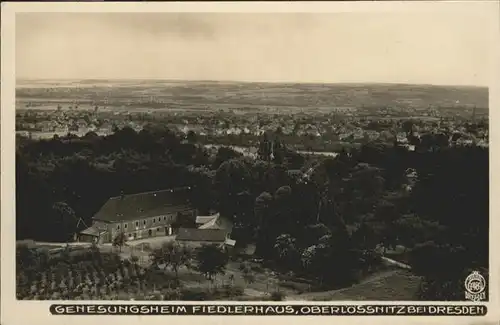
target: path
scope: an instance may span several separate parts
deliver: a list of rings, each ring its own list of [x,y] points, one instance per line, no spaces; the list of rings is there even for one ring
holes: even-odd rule
[[[408,265],[394,260],[386,257],[381,257],[384,262],[390,265],[396,266],[403,269],[410,270],[411,270],[411,266]]]

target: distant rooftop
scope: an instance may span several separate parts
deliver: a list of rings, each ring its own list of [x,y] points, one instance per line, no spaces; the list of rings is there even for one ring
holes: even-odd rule
[[[197,216],[196,219],[196,223],[199,224],[205,224],[217,218],[218,218],[219,214],[218,213],[213,215],[207,216]]]
[[[111,197],[94,216],[93,219],[102,221],[113,222],[135,220],[181,212],[193,209],[189,201],[189,195],[190,187],[179,188],[156,191],[133,194],[126,194],[121,196]]]
[[[233,223],[227,218],[223,217],[219,214],[217,214],[214,218],[203,224],[198,227],[198,229],[215,229],[226,230],[227,232],[231,232],[233,225]]]
[[[103,230],[96,228],[98,227],[92,226],[91,226],[80,232],[80,234],[92,236],[97,237],[104,232]]]

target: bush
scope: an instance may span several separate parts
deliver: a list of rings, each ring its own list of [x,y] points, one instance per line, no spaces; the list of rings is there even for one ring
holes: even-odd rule
[[[314,297],[313,296],[312,301],[323,301],[328,300],[323,297]]]
[[[293,290],[300,294],[308,290],[309,286],[308,284],[302,283],[297,283],[290,281],[280,281],[279,285],[282,287]]]
[[[180,294],[181,298],[180,300],[191,301],[202,301],[211,300],[211,296],[209,292],[201,288],[191,288],[189,289],[183,289]]]
[[[252,271],[257,272],[262,272],[264,270],[262,266],[258,265],[253,265],[250,267]]]
[[[244,262],[242,263],[240,263],[238,267],[239,270],[242,271],[247,268],[247,264]]]
[[[277,291],[275,291],[270,294],[270,299],[273,301],[280,301],[284,300],[285,296],[283,292]]]
[[[146,300],[151,301],[149,300],[156,301],[161,301],[163,297],[164,298],[162,294],[157,292],[150,294],[147,296],[146,295]]]
[[[242,296],[244,292],[244,288],[237,286],[233,286],[225,284],[221,288],[215,289],[212,292],[212,298],[220,299],[233,298]]]
[[[225,295],[228,297],[234,297],[243,295],[244,291],[245,290],[241,287],[237,286],[224,286],[223,290]]]

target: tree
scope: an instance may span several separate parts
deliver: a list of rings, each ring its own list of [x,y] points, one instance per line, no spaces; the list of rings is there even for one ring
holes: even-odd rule
[[[190,183],[194,184],[192,192],[192,201],[193,205],[197,208],[200,214],[207,214],[213,206],[213,189],[212,185],[215,172],[211,170],[206,167],[199,167],[189,166],[188,169],[189,173],[188,177]]]
[[[16,244],[16,262],[18,270],[30,271],[34,271],[43,268],[48,260],[48,256],[46,252],[41,250],[38,250],[27,243],[21,243]]]
[[[178,271],[180,267],[187,267],[190,265],[190,261],[192,257],[192,251],[186,246],[182,246],[174,242],[166,242],[160,248],[156,249],[151,253],[152,261],[153,265],[157,266],[164,263],[164,269],[171,268],[175,273],[177,279],[178,277]]]
[[[417,293],[418,298],[422,300],[433,301],[464,301],[464,279],[474,271],[478,271],[483,277],[488,278],[488,269],[484,268],[472,269],[463,270],[463,272],[456,276],[444,278],[424,277]],[[486,299],[488,299],[488,289],[485,287]]]
[[[283,267],[287,270],[291,270],[297,267],[297,263],[300,256],[296,246],[296,240],[288,234],[284,234],[277,237],[274,247],[275,253],[276,251],[277,260],[281,265]]]
[[[424,219],[412,214],[408,215],[404,215],[394,222],[393,231],[398,234],[398,237],[402,244],[407,248],[411,248],[418,244],[424,243],[434,238],[438,238],[444,234],[446,228],[442,226],[437,222]]]
[[[285,294],[283,292],[279,291],[273,291],[270,295],[270,299],[273,301],[280,301],[284,300],[285,296]]]
[[[192,130],[189,130],[186,136],[187,141],[190,143],[195,143],[197,141],[197,137],[196,133]]]
[[[402,128],[403,130],[407,135],[408,136],[413,133],[414,123],[414,122],[410,120],[407,120],[402,123]]]
[[[383,239],[385,247],[395,247],[398,241],[398,234],[395,230],[395,223],[399,216],[395,205],[388,201],[383,199],[377,203],[377,205],[375,208],[375,219],[381,221],[383,224],[385,229]]]
[[[281,201],[281,200],[285,201],[286,199],[290,198],[291,194],[292,191],[290,186],[283,186],[279,188],[278,189],[275,194],[275,197],[277,201]],[[286,203],[288,203],[287,201]]]
[[[216,170],[221,166],[224,162],[241,157],[242,155],[234,150],[232,148],[223,146],[218,149],[214,160],[212,164],[212,168]]]
[[[241,160],[236,159],[232,159],[222,163],[216,172],[214,179],[214,188],[218,194],[217,198],[219,210],[221,214],[232,218],[238,209],[236,197],[240,193],[249,190],[251,177],[248,168]]]
[[[122,249],[122,248],[125,244],[127,240],[127,237],[125,233],[123,232],[119,232],[115,237],[112,244],[114,247],[118,246],[120,250],[121,253]]]
[[[319,239],[325,236],[326,235],[330,235],[331,231],[328,227],[323,224],[319,223],[320,224],[315,224],[309,225],[304,228],[302,232],[302,243],[303,247],[309,247],[318,243]]]
[[[254,197],[250,191],[244,191],[239,193],[238,193],[235,199],[237,206],[235,218],[234,222],[239,223],[245,227],[248,227],[252,234],[256,225],[256,221],[254,217],[253,209],[254,203]]]
[[[384,143],[379,140],[375,140],[377,141],[372,141],[362,146],[359,155],[358,159],[366,163],[373,165],[377,165],[380,163],[388,149],[388,144]]]
[[[265,173],[265,180],[268,190],[272,191],[276,191],[280,187],[290,185],[290,178],[286,166],[282,164],[270,164]]]
[[[362,222],[360,226],[353,232],[351,237],[356,246],[362,249],[372,249],[378,244],[379,244],[382,236],[377,230],[371,222]]]
[[[385,181],[381,174],[380,168],[364,163],[359,163],[350,170],[349,177],[344,178],[342,182],[342,198],[344,203],[342,206],[342,216],[347,223],[357,215],[364,215],[373,211],[373,207],[380,198],[383,192]]]
[[[268,137],[267,133],[265,132],[262,136],[262,138],[259,145],[258,153],[259,159],[269,162],[271,160],[272,146],[272,142]]]
[[[64,233],[64,237],[67,241],[72,238],[76,230],[77,218],[74,211],[67,203],[63,202],[57,202],[53,204],[52,209],[54,213],[56,220],[59,224]]]
[[[282,186],[276,190],[274,197],[275,205],[275,213],[276,223],[279,223],[281,226],[281,232],[292,232],[295,225],[295,221],[293,215],[293,211],[292,190],[290,186]]]
[[[99,248],[96,242],[92,242],[90,247],[89,248],[89,252],[93,260],[100,264],[101,262],[102,264],[102,256]]]
[[[271,220],[270,220],[273,216],[272,210],[273,206],[273,198],[271,194],[267,192],[263,192],[256,198],[255,203],[254,209],[255,217],[257,220],[258,226],[257,235],[256,254],[266,258],[270,255],[272,246],[274,242],[275,235]]]
[[[225,272],[225,268],[229,260],[229,256],[220,248],[215,244],[210,245],[203,245],[200,249],[197,254],[197,258],[198,264],[197,268],[199,272],[207,276],[210,280],[219,273],[224,274]]]
[[[454,246],[447,244],[437,244],[434,242],[430,241],[425,243],[417,245],[412,251],[410,255],[410,263],[414,272],[418,275],[424,278],[418,294],[421,299],[430,300],[452,301],[463,300],[463,282],[465,278],[473,270],[480,270],[483,276],[487,276],[487,269],[475,266],[471,270],[471,258],[467,256],[467,251],[465,247],[458,246]]]
[[[377,204],[375,208],[375,218],[378,220],[385,222],[389,224],[393,222],[398,218],[398,214],[396,206],[392,203],[384,199],[381,199]]]
[[[257,198],[256,197],[254,210],[256,216],[259,221],[259,223],[261,226],[265,223],[265,219],[269,216],[273,201],[273,197],[270,193],[266,192],[262,192]]]
[[[240,269],[242,273],[242,277],[246,284],[251,284],[255,282],[255,275],[254,275],[252,270],[249,265],[245,265],[247,264],[243,265],[242,266]]]
[[[321,244],[318,245],[313,245],[309,247],[304,250],[301,256],[301,260],[303,268],[310,274],[318,279],[322,285],[324,278],[326,275],[324,271],[329,266],[327,262],[329,258],[328,246]]]

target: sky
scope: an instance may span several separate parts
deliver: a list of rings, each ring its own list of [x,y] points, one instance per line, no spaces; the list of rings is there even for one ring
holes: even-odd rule
[[[361,82],[402,83],[486,86],[490,80],[490,48],[492,25],[491,7],[477,5],[474,10],[425,10],[409,12],[293,13],[17,13],[16,18],[16,77],[34,79],[161,79],[293,82],[326,82],[330,83]]]

